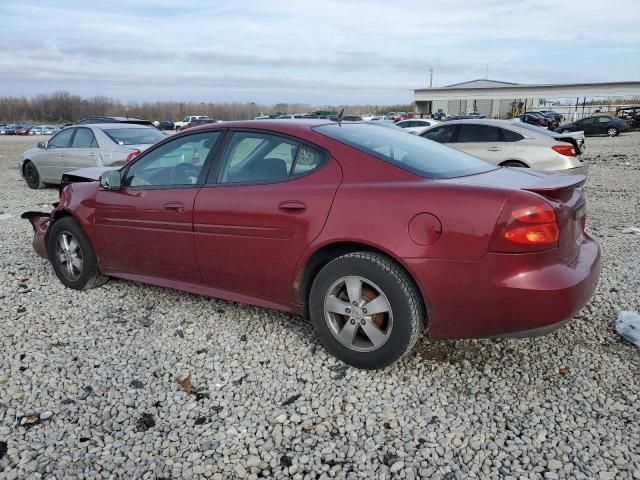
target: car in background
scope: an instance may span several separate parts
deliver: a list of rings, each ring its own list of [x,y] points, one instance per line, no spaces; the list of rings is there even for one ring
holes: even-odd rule
[[[16,135],[16,132],[26,127],[26,125],[20,124],[12,124],[5,128],[4,133],[5,131],[5,135]]]
[[[621,133],[630,130],[624,120],[613,116],[605,115],[599,115],[584,118],[571,123],[564,124],[557,127],[556,131],[563,133],[578,131],[583,131],[586,136],[599,135],[607,135],[611,137],[615,137]]]
[[[20,128],[16,130],[15,131],[15,135],[24,136],[30,135],[29,134],[30,130],[34,127],[30,125],[25,125]]]
[[[536,112],[527,112],[510,119],[514,122],[521,122],[546,128],[553,127],[554,120],[548,118],[543,115]]]
[[[486,118],[486,116],[478,114],[455,114],[445,118],[443,121],[450,121],[466,119],[481,119]]]
[[[537,112],[540,113],[548,117],[552,117],[555,121],[560,122],[564,119],[564,116],[561,114],[552,110],[541,110]]]
[[[580,157],[582,152],[579,141],[572,136],[559,134],[540,127],[524,128],[518,124],[505,120],[475,119],[448,122],[426,129],[421,136],[429,140],[435,141],[477,157],[494,165],[508,167],[520,167],[564,173],[572,173],[587,174],[588,166]]]
[[[153,123],[147,120],[139,119],[130,117],[116,116],[90,116],[82,119],[74,125],[96,124],[105,123],[118,123],[133,124],[154,127]]]
[[[57,126],[47,125],[42,128],[42,134],[45,135],[52,135],[56,133],[62,129],[61,127]]]
[[[394,124],[397,126],[415,134],[420,134],[427,128],[434,125],[441,123],[439,121],[431,119],[421,119],[413,118],[399,121]]]
[[[29,135],[42,135],[43,127],[44,126],[36,126],[32,127],[30,131],[29,130]]]
[[[119,166],[131,160],[155,143],[167,137],[156,128],[143,125],[116,123],[100,123],[102,124],[75,125],[61,130],[47,142],[39,142],[37,147],[26,150],[19,161],[19,169],[28,186],[35,189],[44,187],[48,184],[60,184],[63,175],[72,170],[85,167],[108,166]]]
[[[363,118],[361,116],[355,115],[343,115],[342,120],[343,121],[355,122],[359,122],[363,121]]]
[[[173,121],[167,120],[163,120],[165,121],[160,121],[158,127],[156,127],[160,130],[175,130],[175,126]]]
[[[186,116],[182,121],[174,122],[174,130],[177,131],[181,130],[183,126],[187,125],[193,121],[196,120],[205,119],[209,119],[209,117],[205,115],[192,115],[190,116]]]
[[[277,115],[276,119],[297,119],[308,118],[308,116],[304,114],[283,114],[278,116]]]
[[[318,338],[330,353],[346,363],[361,368],[381,368],[394,363],[409,352],[428,328],[431,339],[537,335],[556,330],[583,307],[597,287],[600,268],[600,247],[585,229],[586,201],[582,192],[585,176],[499,168],[467,154],[395,129],[372,124],[299,121],[234,122],[208,125],[171,136],[122,167],[80,169],[65,175],[66,185],[53,212],[24,212],[35,230],[33,245],[37,253],[49,260],[57,277],[66,287],[81,290],[101,285],[112,276],[309,316]],[[364,206],[371,215],[352,215]]]
[[[180,131],[184,130],[198,126],[207,124],[218,123],[216,120],[207,118],[208,119],[197,119],[193,120],[189,123],[180,127]]]

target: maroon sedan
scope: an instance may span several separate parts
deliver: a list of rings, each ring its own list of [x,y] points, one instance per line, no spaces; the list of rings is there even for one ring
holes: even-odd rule
[[[324,346],[342,361],[361,368],[377,368],[391,364],[410,351],[427,327],[431,338],[449,339],[533,335],[551,332],[576,313],[591,297],[599,277],[600,247],[585,231],[584,177],[494,166],[432,141],[373,124],[298,120],[230,122],[193,128],[158,143],[118,170],[99,168],[79,170],[65,176],[59,203],[51,214],[26,213],[35,230],[34,247],[39,254],[50,259],[57,276],[68,288],[83,289],[100,285],[112,276],[299,314],[308,314]]]

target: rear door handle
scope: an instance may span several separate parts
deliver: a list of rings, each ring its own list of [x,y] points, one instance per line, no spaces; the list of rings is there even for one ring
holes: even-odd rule
[[[96,153],[92,152],[88,154],[89,159],[90,158],[94,158],[96,155]]]
[[[305,203],[301,201],[293,200],[291,201],[287,201],[281,202],[278,206],[280,211],[284,213],[297,214],[305,212],[307,207]]]
[[[171,201],[164,204],[163,207],[165,210],[176,213],[183,212],[184,210],[184,204],[180,202],[175,201]]]
[[[493,146],[486,149],[489,151],[495,152],[496,151],[501,151],[502,149],[501,147]]]

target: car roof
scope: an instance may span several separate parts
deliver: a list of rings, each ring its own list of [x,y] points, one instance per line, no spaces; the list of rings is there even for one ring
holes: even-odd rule
[[[254,120],[228,121],[221,123],[204,124],[188,129],[188,132],[208,130],[215,130],[225,128],[244,128],[279,131],[280,130],[291,132],[299,131],[306,132],[317,126],[337,123],[326,119],[270,119],[268,120]],[[349,122],[352,123],[369,123],[367,122]]]
[[[96,124],[86,123],[88,124],[74,125],[67,128],[78,127],[96,127],[100,129],[107,130],[112,129],[135,128],[154,128],[148,125],[133,124],[125,123],[94,123]]]

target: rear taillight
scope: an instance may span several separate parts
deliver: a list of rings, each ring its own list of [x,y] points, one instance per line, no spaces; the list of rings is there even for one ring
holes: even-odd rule
[[[558,246],[560,230],[554,208],[540,196],[530,192],[518,191],[511,194],[503,209],[491,242],[490,250],[494,252],[511,253],[519,253],[546,250]]]
[[[556,145],[552,147],[554,151],[562,155],[569,156],[576,156],[576,151],[574,146],[570,145]]]
[[[140,150],[134,150],[127,156],[126,161],[127,163],[131,161],[138,156],[141,152]]]

